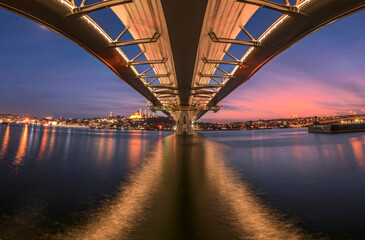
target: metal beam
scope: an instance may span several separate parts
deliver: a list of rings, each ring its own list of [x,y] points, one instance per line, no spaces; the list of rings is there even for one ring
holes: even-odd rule
[[[209,88],[218,88],[223,86],[223,84],[205,84],[203,85],[199,85],[192,88],[192,90],[200,89]]]
[[[236,61],[241,61],[238,59],[230,53],[229,52],[224,50],[224,54],[225,53],[229,56]]]
[[[147,86],[150,86],[148,87],[157,88],[163,88],[167,89],[178,90],[178,88],[171,86],[173,85],[163,84],[151,84]]]
[[[194,100],[200,101],[198,100],[203,101],[207,101],[203,99],[205,99],[209,100],[213,97],[209,96],[193,96],[194,98]]]
[[[217,66],[216,68],[216,69],[222,72],[226,75],[229,75],[229,73],[224,70],[218,67],[220,66]]]
[[[192,96],[207,97],[211,97],[212,99],[213,95],[210,93],[191,93]]]
[[[257,41],[250,41],[235,39],[222,38],[218,38],[214,32],[212,32],[208,34],[213,42],[221,43],[234,44],[250,46],[256,46],[254,47],[261,46],[261,43]]]
[[[159,90],[155,90],[151,91],[154,93],[163,94],[167,93],[165,94],[175,94],[174,90],[160,89]]]
[[[136,61],[131,61],[126,64],[130,65],[138,65],[153,64],[163,64],[167,62],[167,58],[164,57],[162,60],[154,60],[140,61],[134,62]]]
[[[174,96],[179,94],[177,93],[166,90],[158,90],[160,91],[155,93],[157,94],[164,95],[169,95]]]
[[[158,78],[154,78],[154,79],[148,82],[147,81],[147,86],[149,86],[154,82],[160,79]]]
[[[159,98],[161,96],[167,96],[174,97],[178,95],[178,93],[164,92],[158,92],[160,93],[155,93],[157,98]]]
[[[236,65],[246,65],[246,64],[239,61],[232,61],[218,60],[214,60],[208,59],[204,57],[203,56],[202,60],[204,63],[209,64],[221,64]]]
[[[244,27],[240,27],[243,32],[252,40],[250,41],[256,41],[255,37],[254,39],[253,37]]]
[[[164,97],[162,96],[167,96],[174,97],[178,95],[178,93],[163,92],[159,92],[161,93],[156,93],[157,97],[159,98],[160,96]]]
[[[136,79],[137,78],[156,78],[169,77],[170,75],[170,73],[166,73],[168,74],[163,74],[147,75],[137,75]]]
[[[235,76],[231,75],[223,75],[207,74],[199,73],[200,78],[201,77],[216,78],[235,78]]]
[[[151,38],[136,39],[132,40],[122,41],[123,42],[116,41],[109,43],[109,46],[112,47],[118,47],[132,45],[139,44],[152,43],[156,42],[159,38],[161,34],[160,34],[156,32]]]
[[[130,62],[133,62],[137,59],[144,54],[144,51],[142,51],[132,59],[131,58]]]
[[[177,111],[207,111],[211,110],[215,112],[219,111],[221,106],[181,106],[171,105],[169,106],[149,106],[151,111],[155,112],[156,110],[164,111],[162,110],[174,112]]]
[[[222,83],[217,80],[213,78],[210,78],[210,80],[212,80],[218,84],[219,85],[224,85],[222,81]],[[209,82],[210,82],[210,81],[209,80]]]
[[[143,75],[146,75],[144,74],[153,69],[152,65],[151,67],[147,69],[141,73],[140,72],[141,77]]]
[[[237,0],[235,1],[240,2],[254,5],[267,8],[281,12],[285,14],[301,14],[298,7],[285,4],[280,4],[266,0]]]
[[[126,27],[115,40],[115,42],[119,41],[122,37],[129,29],[129,27]]]
[[[175,95],[167,94],[163,95],[161,95],[157,96],[158,99],[163,98],[171,98],[175,99]]]
[[[195,92],[193,93],[198,94],[210,94],[218,92],[216,90],[202,89],[198,89],[200,90],[195,90]]]
[[[86,1],[83,1],[81,6],[72,9],[72,14],[69,15],[84,15],[89,13],[95,11],[106,8],[108,8],[119,5],[130,3],[131,3],[135,0],[109,0],[107,1],[103,1],[99,2],[86,6],[84,6],[84,5]]]

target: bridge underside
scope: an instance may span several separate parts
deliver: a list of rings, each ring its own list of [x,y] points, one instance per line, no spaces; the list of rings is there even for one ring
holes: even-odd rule
[[[294,6],[288,0],[282,4],[265,0],[153,0],[107,0],[86,4],[86,0],[70,0],[0,0],[0,6],[43,25],[69,39],[96,57],[149,101],[153,110],[160,110],[168,115],[172,114],[177,121],[177,134],[192,134],[192,123],[201,117],[209,110],[218,111],[220,101],[253,76],[259,69],[276,56],[310,34],[331,23],[365,8],[365,0],[298,0]],[[282,16],[256,39],[246,30],[245,25],[261,7],[280,12]],[[88,14],[103,8],[109,8],[114,12],[125,27],[116,39],[112,39]],[[128,58],[122,48],[128,45],[138,45],[141,52],[132,58]],[[241,53],[241,58],[229,52],[231,44],[248,46],[247,51]],[[147,70],[138,73],[136,65],[148,65]],[[130,32],[133,39],[124,39],[125,32]],[[243,32],[248,40],[236,38]],[[226,65],[233,66],[231,71],[224,70]],[[138,60],[143,55],[147,61]]]

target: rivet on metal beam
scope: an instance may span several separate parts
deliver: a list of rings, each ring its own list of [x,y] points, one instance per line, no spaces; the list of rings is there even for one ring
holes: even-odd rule
[[[234,44],[250,46],[254,46],[256,47],[261,46],[261,43],[258,41],[250,41],[235,39],[222,38],[218,38],[214,32],[212,32],[208,34],[213,42],[221,43]]]

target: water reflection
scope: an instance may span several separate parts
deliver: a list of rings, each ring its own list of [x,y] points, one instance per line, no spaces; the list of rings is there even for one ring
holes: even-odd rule
[[[0,158],[4,158],[6,154],[9,141],[10,127],[10,126],[8,123],[6,130],[3,141],[2,146],[0,153]]]
[[[21,165],[24,159],[24,157],[26,153],[27,144],[28,138],[28,125],[24,125],[26,126],[24,127],[20,142],[19,147],[14,160],[14,165],[19,166]]]
[[[356,161],[361,168],[364,168],[365,166],[365,157],[364,153],[365,151],[363,143],[365,141],[361,138],[357,138],[353,137],[354,138],[350,138],[350,143],[353,150],[353,152],[355,156]]]
[[[67,134],[64,147],[63,156],[63,160],[66,160],[68,156],[70,150],[71,134],[71,130],[69,129],[67,129]]]
[[[142,143],[142,137],[139,133],[139,135],[134,136],[133,135],[129,141],[128,146],[129,167],[133,169],[136,168],[140,160],[141,155]]]
[[[109,139],[108,137],[108,140],[106,144],[107,145],[106,149],[105,158],[107,162],[108,162],[112,161],[114,157],[114,153],[115,145],[116,142],[114,137],[110,137]]]
[[[99,141],[97,145],[98,145],[97,153],[98,159],[97,157],[98,161],[98,162],[102,162],[104,158],[105,143],[106,141],[105,137],[100,137],[102,138],[98,138]]]
[[[203,136],[181,137],[173,135],[164,137],[165,132],[131,132],[95,130],[12,126],[0,126],[2,134],[0,141],[0,156],[5,156],[0,167],[0,190],[3,194],[0,199],[0,239],[143,239],[171,240],[202,239],[216,240],[227,239],[307,239],[315,238],[304,233],[345,231],[347,235],[333,235],[339,239],[364,239],[363,221],[365,210],[362,206],[365,199],[365,166],[364,162],[365,154],[364,136],[359,134],[329,135],[315,135],[294,131],[258,131],[254,133],[247,132],[214,132],[212,140]],[[292,216],[299,216],[300,225],[292,223]],[[23,167],[17,174],[12,173],[14,165]],[[31,163],[35,159],[39,160],[38,164],[24,164],[25,159]],[[285,215],[281,213],[281,209],[285,209]]]
[[[53,156],[53,151],[55,151],[55,146],[54,148],[55,142],[57,131],[58,130],[54,128],[50,128],[49,132],[50,131],[51,133],[49,134],[51,134],[49,142],[48,141],[49,146],[47,146],[47,157],[45,158],[50,159],[51,159],[52,154]]]
[[[139,171],[132,176],[131,176],[129,181],[121,187],[119,191],[113,199],[109,201],[100,209],[98,213],[90,217],[90,220],[81,227],[69,230],[65,235],[60,235],[56,238],[63,239],[83,239],[87,240],[114,239],[127,239],[134,225],[139,222],[139,219],[143,219],[144,211],[157,187],[160,183],[162,167],[162,155],[161,144],[162,140],[161,137],[158,141],[157,147],[152,156],[145,160],[145,163]]]
[[[42,136],[40,148],[38,152],[38,155],[36,159],[38,161],[44,160],[43,159],[47,146],[48,142],[48,128],[46,127],[45,126]]]
[[[182,138],[175,136],[169,136],[163,139],[161,137],[138,171],[130,177],[129,181],[123,185],[113,198],[108,201],[99,209],[97,214],[90,213],[89,220],[80,226],[69,229],[65,235],[58,235],[58,239],[160,239],[230,239],[234,238],[245,239],[304,239],[299,230],[291,223],[280,217],[259,201],[255,195],[225,163],[224,155],[219,150],[225,147],[216,143],[208,142],[203,137]],[[133,137],[134,141],[129,142],[130,150],[139,154],[142,139]],[[224,224],[235,228],[222,230],[220,225],[222,220],[211,220],[212,215],[226,219]],[[132,162],[139,159],[139,155],[131,155]]]
[[[236,173],[226,166],[224,157],[218,149],[222,149],[222,146],[216,146],[219,144],[207,141],[204,146],[206,157],[205,166],[210,189],[211,188],[216,192],[226,206],[230,216],[240,234],[240,239],[307,239],[300,232],[292,223],[282,219],[269,208],[260,202],[260,201],[245,183],[240,180]]]

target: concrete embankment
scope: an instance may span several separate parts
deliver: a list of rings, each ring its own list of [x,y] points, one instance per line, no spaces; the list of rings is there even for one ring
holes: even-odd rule
[[[365,123],[359,123],[357,124],[335,124],[325,125],[309,126],[308,128],[308,132],[311,133],[337,133],[356,132],[365,131]]]

